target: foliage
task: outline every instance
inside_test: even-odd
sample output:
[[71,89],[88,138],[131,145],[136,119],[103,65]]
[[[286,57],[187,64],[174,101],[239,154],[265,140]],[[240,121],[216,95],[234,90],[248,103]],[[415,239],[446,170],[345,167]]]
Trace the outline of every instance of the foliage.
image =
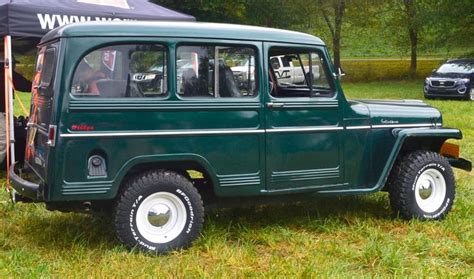
[[[309,33],[321,37],[332,50],[333,44],[333,37],[322,12],[332,7],[334,3],[341,0],[314,0],[310,1],[296,0],[261,0],[257,1],[245,0],[230,1],[226,0],[181,0],[177,1],[165,0],[152,0],[156,3],[196,16],[198,21],[221,22],[247,24],[288,29]],[[380,1],[376,0],[345,0],[345,9],[341,27],[341,57],[395,56],[404,57],[410,53],[410,41],[407,29],[408,24],[404,12],[403,1],[399,0]],[[414,0],[416,15],[413,23],[418,31],[417,53],[422,56],[431,55],[443,56],[445,58],[456,56],[474,55],[474,28],[468,28],[474,24],[474,7],[471,0],[452,1],[448,0]]]
[[[127,252],[115,239],[110,219],[81,214],[49,212],[41,204],[18,204],[12,207],[5,192],[0,193],[0,278],[75,277],[219,277],[355,277],[473,277],[474,223],[474,175],[461,171],[456,171],[457,193],[454,207],[446,220],[438,222],[403,221],[391,216],[386,193],[355,197],[331,197],[320,198],[308,197],[307,201],[279,203],[271,205],[237,209],[220,210],[207,216],[203,235],[191,249],[158,257],[147,256],[136,252]],[[348,83],[343,80],[346,94],[351,98],[366,98],[409,99],[422,98],[421,81],[400,82]],[[472,103],[464,101],[428,101],[443,112],[446,126],[462,128],[465,138],[460,142],[462,157],[474,159],[474,114],[472,110]]]
[[[342,61],[342,68],[347,75],[342,80],[353,82],[365,82],[383,80],[400,80],[408,78],[411,76],[410,70],[410,60],[404,59],[346,59]],[[424,78],[430,75],[433,69],[437,68],[444,60],[439,59],[424,59],[418,60],[418,64],[416,74],[416,78]]]

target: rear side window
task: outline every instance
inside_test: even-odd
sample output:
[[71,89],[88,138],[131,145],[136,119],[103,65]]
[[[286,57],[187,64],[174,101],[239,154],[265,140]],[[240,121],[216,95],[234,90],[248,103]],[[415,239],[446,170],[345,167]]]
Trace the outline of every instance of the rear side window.
[[253,48],[241,46],[180,46],[177,50],[177,58],[176,62],[177,74],[177,91],[180,96],[187,98],[234,98],[253,97],[258,94],[257,85],[257,78],[255,70],[256,53]]
[[167,52],[165,47],[161,45],[133,44],[110,46],[95,50],[85,56],[80,62],[75,71],[71,87],[71,94],[78,97],[117,98],[167,97]]

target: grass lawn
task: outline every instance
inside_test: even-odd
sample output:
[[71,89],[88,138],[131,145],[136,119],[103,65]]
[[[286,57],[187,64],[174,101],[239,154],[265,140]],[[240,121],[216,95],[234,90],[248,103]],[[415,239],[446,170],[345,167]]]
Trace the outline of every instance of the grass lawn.
[[[6,193],[0,193],[0,277],[36,277],[52,275],[59,277],[126,277],[131,276],[188,277],[301,276],[347,277],[352,276],[469,277],[474,278],[474,174],[456,170],[457,194],[454,206],[446,220],[438,222],[403,221],[392,217],[386,192],[365,196],[322,198],[304,202],[239,209],[229,209],[207,216],[202,236],[191,249],[159,257],[153,257],[125,250],[115,238],[112,226],[108,220],[81,214],[66,214],[46,211],[42,204],[10,204]],[[461,101],[427,101],[444,112],[445,126],[462,128],[465,138],[460,142],[462,156],[474,160],[474,103]],[[352,98],[394,98],[422,99],[420,82],[379,82],[359,84],[343,84],[346,95]]]

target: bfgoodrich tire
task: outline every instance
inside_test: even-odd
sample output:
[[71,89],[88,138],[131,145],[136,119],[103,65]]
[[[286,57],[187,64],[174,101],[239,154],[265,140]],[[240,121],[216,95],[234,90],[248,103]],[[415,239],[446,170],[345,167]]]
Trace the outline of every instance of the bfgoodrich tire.
[[429,151],[417,151],[408,154],[399,159],[393,169],[389,179],[389,191],[390,201],[392,208],[401,218],[406,219],[436,220],[443,219],[452,207],[455,196],[455,182],[453,172],[451,167],[446,159],[437,153]]
[[129,248],[137,248],[143,251],[160,254],[175,250],[189,247],[200,234],[203,224],[204,210],[202,201],[198,192],[191,182],[183,176],[170,171],[148,171],[131,179],[124,185],[125,189],[118,199],[115,210],[115,227],[118,238]]

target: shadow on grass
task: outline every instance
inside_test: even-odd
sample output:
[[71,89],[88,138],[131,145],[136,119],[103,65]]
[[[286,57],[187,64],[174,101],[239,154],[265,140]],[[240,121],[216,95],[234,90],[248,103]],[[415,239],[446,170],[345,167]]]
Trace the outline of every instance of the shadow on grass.
[[18,229],[21,233],[22,237],[29,247],[34,246],[41,248],[51,249],[58,252],[66,252],[73,249],[83,248],[88,249],[111,249],[115,247],[118,242],[115,237],[112,220],[107,218],[99,218],[88,214],[72,213],[46,212],[46,209],[37,209],[35,216],[26,217],[18,223]]
[[318,197],[314,198],[306,198],[302,200],[290,202],[273,203],[269,205],[244,207],[245,208],[222,209],[211,213],[208,219],[218,223],[223,223],[223,226],[237,220],[241,224],[257,229],[263,227],[275,225],[281,226],[300,227],[304,228],[308,220],[315,221],[324,222],[328,220],[339,220],[350,225],[351,221],[360,219],[387,220],[394,218],[390,211],[388,201],[388,197],[384,192],[369,196]]
[[[346,229],[361,223],[376,226],[379,221],[392,219],[388,205],[387,194],[379,193],[371,196],[354,196],[315,198],[291,202],[279,203],[241,208],[220,209],[207,215],[202,238],[213,237],[222,233],[240,237],[242,230],[258,235],[261,230],[280,228],[285,228],[291,230],[302,230],[313,233],[330,232],[334,230]],[[93,250],[111,250],[120,246],[115,234],[111,217],[98,217],[86,214],[72,213],[46,213],[45,209],[37,208],[31,216],[23,215],[17,225],[17,233],[22,233],[22,237],[29,247],[34,246],[43,249],[51,249],[60,253],[78,249]]]

